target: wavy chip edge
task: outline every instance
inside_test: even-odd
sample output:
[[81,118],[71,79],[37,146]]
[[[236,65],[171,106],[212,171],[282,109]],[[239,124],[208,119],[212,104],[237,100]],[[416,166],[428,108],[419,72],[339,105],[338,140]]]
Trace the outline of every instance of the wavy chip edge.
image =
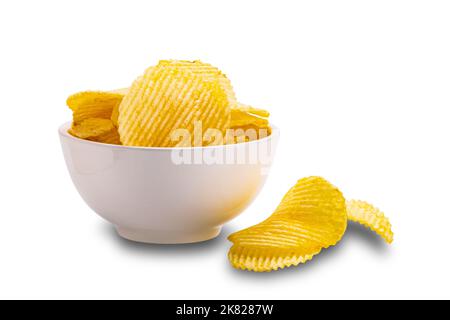
[[392,244],[394,239],[394,234],[392,230],[392,226],[389,219],[385,215],[382,211],[371,204],[367,202],[359,200],[348,200],[347,203],[347,215],[349,220],[360,224],[368,228],[377,234],[385,240],[388,244]]

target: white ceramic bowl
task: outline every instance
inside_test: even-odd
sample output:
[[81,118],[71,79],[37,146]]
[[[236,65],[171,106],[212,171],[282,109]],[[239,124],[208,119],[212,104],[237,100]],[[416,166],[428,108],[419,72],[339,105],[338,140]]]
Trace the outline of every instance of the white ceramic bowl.
[[[149,148],[129,147],[103,144],[79,139],[67,133],[71,123],[66,123],[58,129],[67,166],[75,186],[86,203],[99,215],[114,225],[121,236],[134,241],[152,243],[187,243],[203,241],[216,237],[224,224],[240,214],[254,199],[264,184],[275,153],[280,131],[274,126],[272,136],[252,142],[222,146],[195,148]],[[189,163],[180,159],[196,160]],[[259,153],[255,160],[255,149]],[[232,155],[236,157],[234,162]]]

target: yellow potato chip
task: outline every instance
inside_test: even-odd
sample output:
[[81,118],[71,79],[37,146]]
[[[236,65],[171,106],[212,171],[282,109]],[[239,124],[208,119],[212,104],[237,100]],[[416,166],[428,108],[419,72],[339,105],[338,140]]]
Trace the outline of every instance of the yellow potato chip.
[[109,144],[120,145],[122,144],[120,140],[120,137],[117,129],[114,125],[114,128],[104,134],[90,140],[92,140],[98,142]]
[[[231,128],[238,128],[248,126],[253,126],[261,128],[265,128],[270,130],[269,121],[265,116],[270,114],[264,110],[260,109],[255,109],[250,107],[246,109],[234,108],[231,109],[231,122],[230,124]],[[116,127],[118,126],[119,106],[121,104],[117,104],[115,108],[113,109],[111,119]],[[262,110],[258,114],[249,112],[253,110],[257,110],[255,111]],[[127,93],[129,89],[123,89],[123,96]]]
[[124,96],[122,92],[94,91],[84,91],[71,95],[67,100],[67,104],[73,112],[73,121],[75,124],[79,124],[83,121],[92,118],[110,119],[114,108],[120,104]]
[[267,118],[262,117],[237,109],[232,109],[231,112],[231,127],[238,127],[250,125],[266,128],[269,126],[269,122]]
[[119,135],[117,129],[109,119],[92,118],[83,121],[79,124],[73,124],[69,132],[71,134],[76,137],[87,140],[104,143],[113,144],[121,144]]
[[238,104],[236,98],[231,82],[219,69],[207,63],[202,62],[198,60],[193,61],[179,60],[161,60],[159,63],[160,66],[174,66],[188,70],[195,74],[202,76],[206,81],[211,82],[217,82],[227,94],[230,104],[230,108],[237,108]]
[[355,200],[347,201],[347,209],[348,219],[355,222],[359,223],[367,227],[376,233],[384,239],[387,243],[391,244],[394,239],[394,235],[392,231],[392,227],[390,221],[381,211],[370,204],[366,202],[362,201]]
[[252,106],[247,105],[240,103],[238,103],[235,109],[239,111],[251,114],[258,116],[262,118],[267,118],[270,116],[270,112],[266,110],[252,107]]
[[194,137],[194,130],[197,123],[201,124],[203,131],[210,129],[217,129],[224,133],[230,124],[230,102],[225,91],[217,82],[204,80],[202,76],[193,73],[187,69],[174,66],[161,65],[147,69],[144,75],[136,80],[131,87],[129,92],[124,98],[119,108],[118,127],[122,143],[129,146],[158,147],[175,147],[178,142],[171,139],[175,130],[182,129],[186,130]]
[[[217,68],[207,63],[204,63],[198,60],[194,61],[176,60],[161,60],[158,66],[169,66],[176,67],[188,70],[195,74],[202,76],[205,81],[216,82],[224,89],[230,102],[230,108],[232,109],[231,120],[231,126],[233,127],[249,125],[255,125],[261,127],[268,127],[268,118],[270,114],[267,110],[259,109],[246,105],[237,102],[233,88],[229,79]],[[119,104],[113,109],[111,118],[116,126],[118,126]],[[124,95],[128,93],[129,88],[112,91],[116,93],[121,93]]]
[[[115,105],[112,111],[111,118],[112,121],[115,126],[118,127],[119,108],[120,104],[121,103],[119,103]],[[111,92],[116,93],[122,95],[122,100],[125,95],[129,92],[129,88],[125,88],[121,89],[118,89]]]
[[111,120],[114,125],[114,126],[118,127],[119,110],[119,108],[120,104],[116,106],[115,106],[112,111],[111,118]]
[[233,267],[244,270],[264,272],[297,265],[309,260],[323,249],[336,244],[342,237],[346,229],[347,223],[346,205],[345,200],[341,192],[323,178],[315,177],[309,177],[301,180],[287,193],[274,213],[266,220],[259,224],[233,234],[229,238],[233,245],[229,252],[229,259]]

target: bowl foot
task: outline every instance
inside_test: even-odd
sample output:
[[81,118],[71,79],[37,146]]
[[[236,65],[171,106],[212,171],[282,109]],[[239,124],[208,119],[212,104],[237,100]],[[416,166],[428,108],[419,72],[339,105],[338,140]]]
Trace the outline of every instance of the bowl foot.
[[182,231],[164,231],[144,230],[128,228],[116,226],[116,230],[121,237],[132,241],[144,243],[157,244],[183,244],[200,242],[210,240],[217,237],[221,231],[221,227],[204,230],[200,230],[194,231],[190,230]]

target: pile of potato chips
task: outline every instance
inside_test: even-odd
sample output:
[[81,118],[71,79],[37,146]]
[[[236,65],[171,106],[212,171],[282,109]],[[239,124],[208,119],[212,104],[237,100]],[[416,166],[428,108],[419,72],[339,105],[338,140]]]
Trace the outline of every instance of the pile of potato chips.
[[233,245],[229,252],[229,259],[233,267],[244,270],[259,272],[267,272],[304,263],[310,260],[324,249],[337,244],[342,238],[346,230],[348,221],[354,221],[369,227],[390,244],[394,240],[390,222],[381,211],[369,204],[361,201],[346,201],[343,195],[339,190],[324,179],[319,177],[309,177],[298,181],[296,185],[289,190],[274,213],[266,220],[256,225],[233,234],[229,238]]
[[[197,61],[162,60],[158,64],[147,69],[129,88],[111,91],[88,91],[76,93],[67,99],[67,104],[73,112],[73,124],[69,132],[76,137],[97,142],[129,146],[150,147],[203,146],[214,144],[229,144],[258,139],[270,135],[269,112],[238,103],[230,81],[220,70],[209,64]],[[195,123],[200,123],[206,136],[216,136],[220,134],[224,139],[218,142],[207,139],[194,140]],[[190,139],[182,145],[176,131],[181,130],[190,134]]]

